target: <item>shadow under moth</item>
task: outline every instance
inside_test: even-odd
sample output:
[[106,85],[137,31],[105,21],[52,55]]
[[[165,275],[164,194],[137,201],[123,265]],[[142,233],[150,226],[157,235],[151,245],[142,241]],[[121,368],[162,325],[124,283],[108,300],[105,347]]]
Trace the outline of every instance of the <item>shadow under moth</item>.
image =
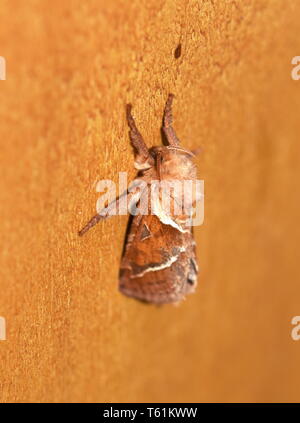
[[[138,171],[137,177],[135,181],[140,182],[139,189],[132,189],[124,193],[130,203],[128,207],[131,213],[132,204],[139,204],[139,213],[130,216],[120,269],[119,288],[122,293],[130,297],[153,304],[177,303],[184,299],[186,295],[195,291],[198,269],[196,259],[195,244],[191,222],[196,198],[192,194],[179,214],[175,209],[178,203],[182,204],[182,191],[168,190],[170,200],[167,208],[162,198],[169,181],[196,181],[196,167],[193,160],[196,154],[181,147],[180,143],[172,126],[172,103],[174,95],[169,94],[164,110],[163,121],[163,131],[168,145],[148,148],[142,136],[137,128],[131,112],[132,107],[129,103],[126,108],[130,140],[135,152],[135,167]],[[122,194],[93,217],[79,233],[80,237],[99,221],[111,216],[110,211],[119,207],[124,196]],[[149,193],[150,187],[153,201],[149,202]],[[166,182],[158,187],[153,182]]]

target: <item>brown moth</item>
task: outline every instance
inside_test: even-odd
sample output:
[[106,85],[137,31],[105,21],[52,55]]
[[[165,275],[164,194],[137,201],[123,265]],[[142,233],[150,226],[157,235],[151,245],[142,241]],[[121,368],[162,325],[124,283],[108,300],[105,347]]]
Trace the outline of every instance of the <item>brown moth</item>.
[[[196,181],[196,168],[193,162],[194,157],[193,153],[181,147],[172,125],[172,103],[174,95],[169,93],[164,112],[163,123],[163,129],[168,145],[148,148],[136,126],[131,113],[132,106],[127,104],[127,120],[130,129],[129,133],[130,139],[135,151],[135,168],[139,171],[136,181],[143,182],[143,189],[139,191],[138,204],[140,208],[140,213],[130,217],[124,251],[120,267],[119,290],[126,295],[152,304],[176,303],[185,298],[186,294],[194,292],[197,282],[197,276],[198,270],[191,221],[193,211],[194,197],[189,201],[181,214],[175,213],[175,205],[182,202],[182,193],[175,190],[170,193],[170,206],[168,210],[164,209],[163,194],[168,182],[177,181]],[[79,233],[80,237],[99,221],[110,216],[109,211],[114,207],[119,207],[123,194],[91,219]],[[149,203],[149,190],[153,181],[166,182],[163,186],[153,190],[153,202]],[[136,191],[132,190],[126,193],[129,200],[136,198]]]

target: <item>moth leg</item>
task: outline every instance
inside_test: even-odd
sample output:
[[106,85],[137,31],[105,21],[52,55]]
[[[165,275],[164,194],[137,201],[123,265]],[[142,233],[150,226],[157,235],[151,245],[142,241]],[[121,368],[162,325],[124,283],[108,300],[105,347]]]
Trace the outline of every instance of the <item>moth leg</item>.
[[145,163],[145,162],[150,160],[152,163],[153,159],[150,155],[149,150],[141,134],[137,128],[133,117],[131,112],[132,108],[132,104],[127,104],[126,107],[126,113],[128,125],[130,129],[129,134],[131,142],[137,154],[140,163]]
[[160,152],[158,152],[156,156],[156,166],[159,180],[161,180],[161,164],[162,156]]
[[94,226],[100,221],[110,217],[116,213],[113,214],[109,213],[113,210],[118,210],[121,200],[127,194],[127,198],[128,204],[134,192],[129,192],[129,194],[126,190],[123,194],[111,202],[108,206],[104,208],[98,213],[89,220],[88,222],[78,233],[79,236],[83,236],[86,232]]
[[173,119],[172,112],[172,103],[174,96],[175,95],[170,93],[167,100],[164,111],[163,122],[163,130],[167,138],[169,144],[174,146],[179,145],[180,145],[180,142],[176,135],[174,128],[172,126]]

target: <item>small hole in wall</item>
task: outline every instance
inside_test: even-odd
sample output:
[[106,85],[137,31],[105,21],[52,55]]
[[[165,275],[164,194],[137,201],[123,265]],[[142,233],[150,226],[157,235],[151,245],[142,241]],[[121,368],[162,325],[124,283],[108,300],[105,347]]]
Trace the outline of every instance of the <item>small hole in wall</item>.
[[174,52],[174,56],[176,60],[177,59],[181,56],[181,43],[179,43]]

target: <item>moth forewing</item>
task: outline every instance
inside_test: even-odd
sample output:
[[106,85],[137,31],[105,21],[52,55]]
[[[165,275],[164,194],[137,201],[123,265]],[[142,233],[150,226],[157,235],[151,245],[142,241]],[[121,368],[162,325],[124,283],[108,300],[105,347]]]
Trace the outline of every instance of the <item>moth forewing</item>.
[[126,295],[148,302],[158,304],[177,302],[181,301],[185,295],[194,291],[196,286],[196,274],[194,262],[196,261],[194,240],[191,231],[181,232],[177,229],[169,225],[163,224],[156,215],[146,215],[141,218],[137,225],[135,221],[138,217],[134,217],[126,242],[126,249],[122,260],[120,272],[120,291]]

